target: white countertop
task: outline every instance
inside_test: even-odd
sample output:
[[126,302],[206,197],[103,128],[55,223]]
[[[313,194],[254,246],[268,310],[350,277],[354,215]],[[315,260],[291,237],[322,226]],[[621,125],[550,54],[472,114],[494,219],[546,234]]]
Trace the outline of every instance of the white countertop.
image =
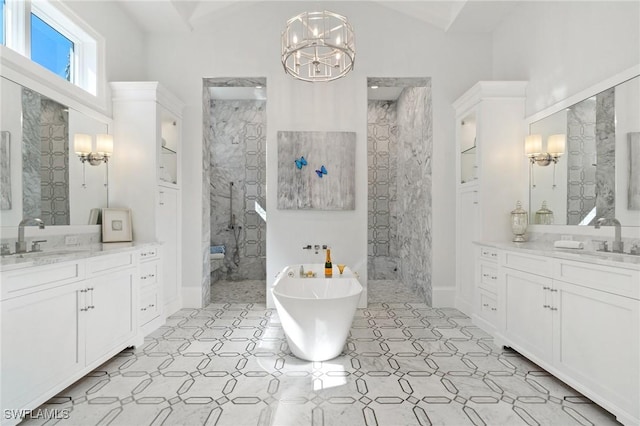
[[579,249],[567,249],[555,248],[552,242],[543,241],[523,242],[525,243],[507,242],[476,241],[475,244],[505,250],[519,251],[530,254],[562,259],[577,261],[623,268],[629,269],[640,270],[640,256],[636,255],[594,251]]
[[33,252],[22,254],[14,254],[0,257],[0,272],[20,269],[30,267],[52,264],[61,262],[70,261],[123,252],[131,251],[160,244],[156,242],[127,242],[125,243],[102,243],[78,246],[67,246],[49,249],[38,252]]

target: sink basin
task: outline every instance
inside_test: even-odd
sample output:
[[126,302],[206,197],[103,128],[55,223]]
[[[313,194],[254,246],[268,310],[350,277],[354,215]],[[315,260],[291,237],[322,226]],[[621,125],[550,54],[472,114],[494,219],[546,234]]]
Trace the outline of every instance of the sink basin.
[[33,252],[21,253],[16,253],[9,255],[3,256],[3,258],[12,259],[10,258],[19,259],[33,259],[49,257],[60,257],[77,253],[84,250],[76,250],[62,249],[60,250],[49,250]]
[[623,253],[606,252],[598,251],[570,251],[559,249],[561,250],[555,250],[559,253],[566,255],[574,256],[580,258],[598,259],[603,260],[628,263],[640,264],[640,256]]

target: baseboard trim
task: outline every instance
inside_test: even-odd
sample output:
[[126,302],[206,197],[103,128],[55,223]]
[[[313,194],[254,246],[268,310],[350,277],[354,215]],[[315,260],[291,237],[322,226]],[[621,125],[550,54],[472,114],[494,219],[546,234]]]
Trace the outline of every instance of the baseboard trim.
[[[186,308],[199,309],[204,307],[202,297],[202,287],[182,287],[182,300],[181,306],[178,306],[176,310],[172,311],[171,309],[175,307],[171,304],[165,306],[165,312],[168,316],[176,311],[181,308]],[[180,301],[177,302],[180,304]]]
[[432,307],[439,308],[437,307],[448,308],[455,307],[456,305],[455,295],[456,291],[455,287],[432,287]]

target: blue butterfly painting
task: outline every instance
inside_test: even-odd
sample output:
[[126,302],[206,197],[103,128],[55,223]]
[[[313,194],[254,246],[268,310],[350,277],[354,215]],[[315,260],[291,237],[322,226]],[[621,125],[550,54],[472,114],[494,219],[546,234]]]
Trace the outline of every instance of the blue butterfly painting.
[[315,171],[317,174],[319,178],[321,178],[328,173],[324,165],[322,165],[320,169]]
[[302,169],[302,167],[307,165],[308,163],[304,156],[301,156],[300,159],[295,159],[295,163],[297,168],[300,169]]

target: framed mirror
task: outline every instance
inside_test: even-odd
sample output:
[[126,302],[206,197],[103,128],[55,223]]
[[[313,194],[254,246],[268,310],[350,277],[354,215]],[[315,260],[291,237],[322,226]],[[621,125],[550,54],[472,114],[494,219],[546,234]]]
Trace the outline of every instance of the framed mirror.
[[[542,155],[530,160],[529,179],[530,224],[581,225],[593,225],[599,217],[616,218],[625,226],[640,226],[640,76],[625,77],[609,87],[599,87],[582,98],[566,102],[547,114],[541,113],[529,120],[529,135],[538,135],[542,147],[529,152],[541,151]],[[545,153],[549,153],[547,160],[543,159]],[[554,143],[561,148],[553,148]]]
[[3,77],[0,81],[0,121],[2,161],[0,165],[0,222],[3,227],[17,226],[24,217],[37,217],[42,219],[46,226],[69,225],[89,225],[90,209],[108,207],[107,165],[103,163],[97,166],[82,163],[73,148],[73,136],[80,133],[94,135],[109,132],[107,124]]

